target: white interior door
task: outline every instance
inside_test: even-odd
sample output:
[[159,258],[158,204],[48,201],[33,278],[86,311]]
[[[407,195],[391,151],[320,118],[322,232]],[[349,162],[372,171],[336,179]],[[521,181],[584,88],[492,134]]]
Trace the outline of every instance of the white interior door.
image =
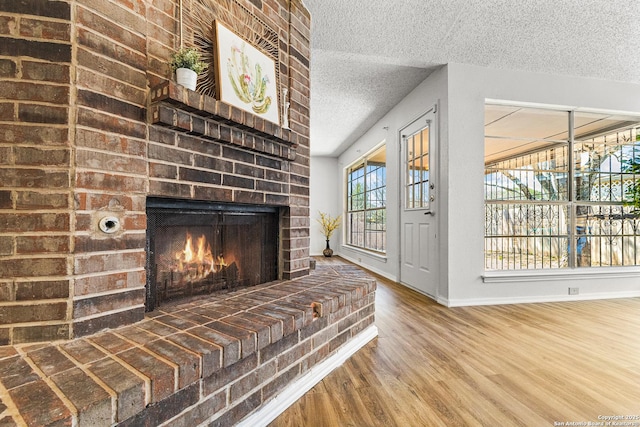
[[436,241],[437,235],[437,196],[435,179],[436,140],[436,111],[435,107],[400,132],[401,184],[402,199],[400,213],[401,226],[400,259],[400,281],[405,284],[436,299],[438,284],[438,257]]

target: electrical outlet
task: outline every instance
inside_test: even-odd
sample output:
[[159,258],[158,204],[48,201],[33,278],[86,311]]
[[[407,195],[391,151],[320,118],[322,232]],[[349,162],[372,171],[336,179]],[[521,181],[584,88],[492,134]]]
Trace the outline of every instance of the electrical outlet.
[[569,295],[578,295],[579,293],[579,288],[577,287],[571,287],[567,289],[569,290],[568,291]]

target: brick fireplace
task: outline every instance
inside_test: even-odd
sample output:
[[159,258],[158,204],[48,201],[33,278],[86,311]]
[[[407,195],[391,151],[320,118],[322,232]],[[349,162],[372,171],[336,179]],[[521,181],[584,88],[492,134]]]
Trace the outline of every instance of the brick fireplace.
[[[165,200],[167,204],[193,202],[255,207],[273,210],[278,217],[276,279],[292,279],[309,274],[309,14],[299,0],[182,0],[182,11],[178,11],[178,0],[149,1],[30,0],[23,2],[4,2],[0,17],[0,75],[8,84],[3,84],[0,111],[0,341],[4,345],[74,338],[142,320],[148,303],[147,200]],[[212,44],[210,28],[214,19],[222,20],[240,34],[246,26],[275,38],[278,78],[280,103],[289,102],[285,128],[214,99],[210,91],[210,73],[199,84],[203,91],[189,91],[174,83],[167,62],[171,53],[182,43],[206,49]]]

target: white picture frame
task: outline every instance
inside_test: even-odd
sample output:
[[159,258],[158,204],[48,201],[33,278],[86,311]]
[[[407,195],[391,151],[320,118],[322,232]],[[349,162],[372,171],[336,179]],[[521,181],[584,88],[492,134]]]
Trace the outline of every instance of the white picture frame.
[[215,35],[214,55],[216,78],[216,98],[221,101],[262,118],[280,126],[280,109],[278,99],[278,86],[275,61],[229,29],[218,20],[214,21]]

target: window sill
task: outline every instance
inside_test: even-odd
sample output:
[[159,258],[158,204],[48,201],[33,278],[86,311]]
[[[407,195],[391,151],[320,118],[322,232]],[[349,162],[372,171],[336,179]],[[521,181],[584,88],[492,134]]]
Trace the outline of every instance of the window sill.
[[553,271],[543,271],[539,270],[535,271],[523,271],[517,272],[513,271],[503,272],[487,272],[481,277],[484,283],[528,282],[537,281],[564,280],[572,280],[591,279],[600,277],[613,278],[636,278],[640,277],[640,267],[628,267],[583,268],[577,269],[568,269]]
[[354,246],[348,245],[342,245],[342,248],[350,250],[355,252],[364,254],[371,257],[378,259],[384,262],[388,261],[387,260],[387,256],[386,253],[377,252]]

